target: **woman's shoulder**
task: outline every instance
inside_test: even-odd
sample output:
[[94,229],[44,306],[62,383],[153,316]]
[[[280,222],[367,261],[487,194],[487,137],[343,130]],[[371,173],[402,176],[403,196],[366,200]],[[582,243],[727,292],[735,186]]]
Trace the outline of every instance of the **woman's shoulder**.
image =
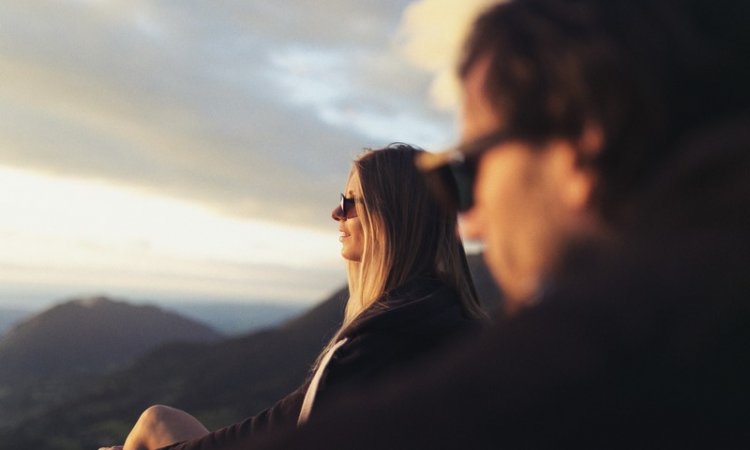
[[443,334],[478,325],[477,321],[467,317],[461,305],[460,295],[455,290],[436,277],[415,277],[415,278],[384,294],[357,318],[345,332],[345,335],[355,337],[359,334],[385,332],[392,334],[400,334],[421,335],[434,333]]
[[348,341],[338,349],[329,367],[328,382],[335,384],[340,382],[346,384],[348,380],[368,378],[407,367],[415,361],[427,357],[438,349],[479,328],[479,322],[465,317],[457,292],[438,280],[428,279],[422,284],[413,284],[395,289],[374,308],[370,308],[357,318],[343,334]]
[[348,339],[335,353],[328,367],[324,383],[326,388],[358,385],[368,380],[407,368],[416,361],[428,357],[435,351],[478,326],[478,322],[467,318],[464,314],[458,294],[446,284],[435,278],[413,280],[391,291],[363,313],[342,333],[341,337]]

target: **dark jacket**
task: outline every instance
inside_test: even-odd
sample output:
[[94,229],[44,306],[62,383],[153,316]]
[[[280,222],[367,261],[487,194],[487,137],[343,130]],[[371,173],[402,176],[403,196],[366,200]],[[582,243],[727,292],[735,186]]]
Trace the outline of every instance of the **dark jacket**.
[[[347,342],[335,352],[324,373],[318,388],[312,412],[313,417],[326,408],[326,404],[333,398],[346,395],[368,387],[381,377],[394,373],[426,357],[434,350],[448,341],[470,331],[478,325],[476,321],[465,317],[457,293],[433,277],[419,277],[385,294],[351,323],[342,333],[340,338],[347,338]],[[172,450],[197,450],[220,449],[233,445],[243,448],[250,446],[260,435],[273,431],[283,431],[296,427],[301,405],[310,382],[309,378],[303,385],[270,408],[237,424],[218,430],[200,439],[163,447]]]
[[256,449],[358,449],[645,448],[747,448],[750,435],[750,212],[750,119],[741,119],[691,135],[680,160],[663,171],[633,209],[641,215],[619,242],[580,247],[566,262],[566,270],[540,304],[496,325],[487,332],[413,372],[354,396],[345,397],[294,432],[271,435]]

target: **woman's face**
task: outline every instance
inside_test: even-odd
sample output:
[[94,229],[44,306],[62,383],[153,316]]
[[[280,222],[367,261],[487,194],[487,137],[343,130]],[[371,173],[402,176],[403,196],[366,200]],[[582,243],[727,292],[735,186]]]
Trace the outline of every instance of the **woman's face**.
[[[339,226],[340,235],[339,239],[342,244],[341,255],[346,259],[352,261],[361,261],[364,250],[364,234],[362,225],[359,217],[340,217],[337,219]],[[362,196],[359,185],[359,177],[357,172],[353,171],[348,180],[344,193],[347,198],[354,199],[354,204],[350,207],[355,208],[361,202]]]

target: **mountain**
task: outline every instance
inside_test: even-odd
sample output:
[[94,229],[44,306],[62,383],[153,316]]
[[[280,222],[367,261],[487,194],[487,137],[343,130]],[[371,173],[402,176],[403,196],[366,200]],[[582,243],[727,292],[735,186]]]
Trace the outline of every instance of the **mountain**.
[[[101,378],[81,381],[62,398],[52,399],[43,405],[37,402],[38,408],[24,420],[15,422],[3,430],[0,423],[0,442],[8,448],[30,448],[50,450],[67,450],[96,448],[103,445],[121,443],[142,410],[155,403],[168,404],[189,411],[212,429],[238,421],[271,405],[298,386],[309,372],[312,362],[339,326],[347,295],[344,287],[310,310],[276,328],[211,343],[182,343],[165,345],[138,359],[134,364]],[[470,255],[469,261],[483,305],[488,309],[495,309],[499,303],[500,296],[479,255]]]
[[123,364],[165,342],[180,341],[214,341],[222,337],[217,332],[200,323],[152,306],[137,306],[100,297],[74,300],[55,306],[16,325],[0,341],[0,383],[21,379],[27,380],[62,375],[100,373]]
[[14,308],[0,307],[0,340],[6,332],[22,320],[32,315],[31,311],[18,308]]
[[0,423],[0,441],[9,448],[62,449],[97,448],[102,445],[121,442],[141,411],[151,404],[159,403],[172,405],[190,411],[211,428],[232,423],[269,406],[298,386],[305,378],[315,357],[339,326],[347,292],[343,288],[315,307],[280,327],[208,344],[178,343],[163,346],[138,359],[136,363],[114,374],[88,382],[63,399],[55,399],[21,423],[12,423],[3,430]]
[[[100,297],[69,301],[55,306],[17,325],[0,340],[0,432],[13,427],[33,416],[44,412],[52,405],[68,401],[87,389],[100,375],[115,368],[127,367],[138,357],[159,346],[169,342],[215,342],[222,336],[205,325],[152,306],[137,306]],[[1,448],[28,448],[23,446],[8,447],[0,444]]]

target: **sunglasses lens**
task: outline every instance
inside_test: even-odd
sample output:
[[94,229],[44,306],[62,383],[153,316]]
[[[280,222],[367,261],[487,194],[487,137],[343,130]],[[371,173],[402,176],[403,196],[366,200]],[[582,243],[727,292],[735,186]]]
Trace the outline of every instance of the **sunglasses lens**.
[[474,172],[470,166],[462,162],[454,162],[456,163],[447,164],[431,171],[425,173],[425,179],[428,187],[438,202],[450,209],[462,212],[471,208],[473,204],[473,188]]
[[354,199],[347,198],[341,193],[339,204],[332,213],[332,217],[336,220],[350,219],[351,218],[357,217],[357,213]]
[[353,199],[345,199],[344,204],[344,213],[347,219],[357,217],[357,213],[355,205]]

